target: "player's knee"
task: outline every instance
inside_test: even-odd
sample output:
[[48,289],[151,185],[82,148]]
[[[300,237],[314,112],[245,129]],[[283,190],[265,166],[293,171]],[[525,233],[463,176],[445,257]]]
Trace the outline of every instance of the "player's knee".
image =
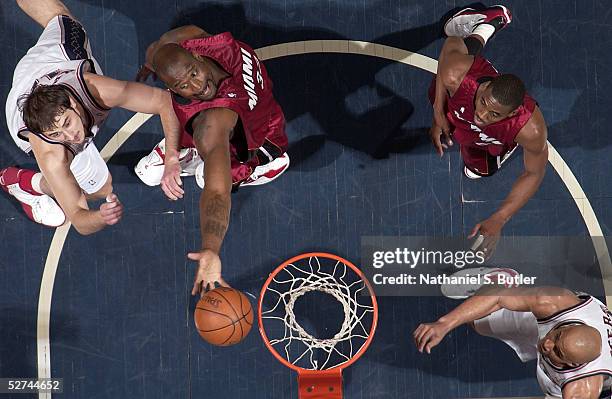
[[29,16],[32,18],[44,28],[46,27],[49,22],[58,15],[66,15],[74,19],[74,17],[66,6],[59,0],[49,0],[45,1],[37,0],[16,0],[17,5]]

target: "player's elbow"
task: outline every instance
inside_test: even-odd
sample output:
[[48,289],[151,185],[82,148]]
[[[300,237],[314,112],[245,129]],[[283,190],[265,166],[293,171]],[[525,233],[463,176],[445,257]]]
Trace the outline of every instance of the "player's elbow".
[[91,231],[83,227],[78,227],[77,225],[73,225],[78,233],[83,236],[87,236],[93,234],[94,232],[95,231]]
[[442,83],[446,89],[450,89],[454,90],[461,85],[463,79],[464,73],[458,69],[451,66],[442,66],[439,73]]
[[79,234],[83,236],[87,236],[92,234],[100,230],[100,228],[95,228],[89,221],[87,216],[88,210],[82,209],[77,211],[70,215],[67,215],[68,219],[71,223],[74,228]]
[[232,189],[232,183],[231,179],[211,179],[209,185],[209,182],[205,182],[204,190],[213,195],[218,196],[230,196]]
[[87,236],[92,234],[97,231],[95,231],[90,228],[83,223],[81,223],[75,220],[71,222],[73,226],[78,233],[83,236]]

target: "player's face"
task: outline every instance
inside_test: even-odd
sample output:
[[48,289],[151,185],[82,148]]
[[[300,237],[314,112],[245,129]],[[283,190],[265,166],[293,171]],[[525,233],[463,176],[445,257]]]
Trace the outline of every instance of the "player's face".
[[546,358],[558,367],[576,367],[580,365],[567,360],[568,348],[565,347],[564,336],[567,332],[567,327],[559,327],[550,331],[538,344],[540,351]]
[[55,127],[49,131],[43,132],[45,136],[54,141],[58,141],[73,144],[80,144],[84,142],[85,138],[85,128],[81,117],[73,107],[66,110],[55,119]]
[[500,121],[510,116],[514,112],[511,108],[500,104],[492,95],[489,83],[484,83],[477,91],[475,99],[475,104],[474,123],[479,127],[483,127]]
[[161,77],[167,87],[182,97],[193,100],[198,100],[205,101],[213,99],[217,93],[217,86],[213,79],[213,75],[211,65],[207,62],[198,60],[192,57],[180,61],[180,65],[173,69],[172,73],[168,76]]

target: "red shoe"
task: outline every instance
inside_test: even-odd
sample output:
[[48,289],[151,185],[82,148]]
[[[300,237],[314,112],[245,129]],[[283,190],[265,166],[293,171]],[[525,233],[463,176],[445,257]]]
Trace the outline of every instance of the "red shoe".
[[32,189],[31,180],[36,172],[30,170],[13,167],[9,167],[0,171],[0,185],[4,191],[17,199],[21,204],[24,211],[29,218],[37,223],[50,227],[58,227],[64,224],[66,220],[65,214],[53,198],[47,195],[38,193]]
[[[239,187],[248,186],[255,186],[269,183],[276,179],[288,169],[290,162],[289,157],[287,153],[283,153],[282,155],[267,164],[256,167],[250,176],[241,183]],[[196,183],[202,190],[205,184],[204,179],[204,163],[201,163],[197,168],[195,174]]]
[[287,170],[290,164],[290,160],[287,153],[283,153],[281,156],[266,164],[261,166],[257,166],[251,175],[240,185],[241,187],[263,185],[271,182],[276,179]]
[[501,5],[495,5],[479,11],[472,8],[467,8],[460,11],[451,17],[446,23],[444,27],[445,34],[450,37],[454,36],[464,38],[469,36],[479,24],[489,24],[494,26],[496,32],[505,28],[512,20],[512,15],[509,9]]

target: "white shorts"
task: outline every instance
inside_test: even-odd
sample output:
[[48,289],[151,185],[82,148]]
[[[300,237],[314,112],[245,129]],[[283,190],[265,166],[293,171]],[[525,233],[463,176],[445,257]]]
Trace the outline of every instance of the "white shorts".
[[93,57],[86,34],[80,23],[66,16],[56,16],[50,20],[36,43],[18,63],[15,69],[11,88],[6,103],[6,120],[11,135],[17,146],[27,153],[31,151],[30,143],[18,136],[18,132],[25,128],[22,118],[22,114],[18,107],[18,100],[21,95],[29,93],[36,80],[45,75],[60,69],[75,69],[83,59],[91,59],[98,74],[102,74],[99,64]]
[[83,151],[78,153],[73,159],[70,166],[71,171],[79,185],[87,194],[92,194],[100,190],[107,181],[110,175],[107,165],[96,147],[94,143],[90,143]]
[[538,354],[537,346],[539,338],[537,320],[531,312],[519,312],[505,309],[501,309],[481,319],[473,321],[478,333],[498,339],[504,342],[514,350],[522,362],[525,362],[536,359]]

